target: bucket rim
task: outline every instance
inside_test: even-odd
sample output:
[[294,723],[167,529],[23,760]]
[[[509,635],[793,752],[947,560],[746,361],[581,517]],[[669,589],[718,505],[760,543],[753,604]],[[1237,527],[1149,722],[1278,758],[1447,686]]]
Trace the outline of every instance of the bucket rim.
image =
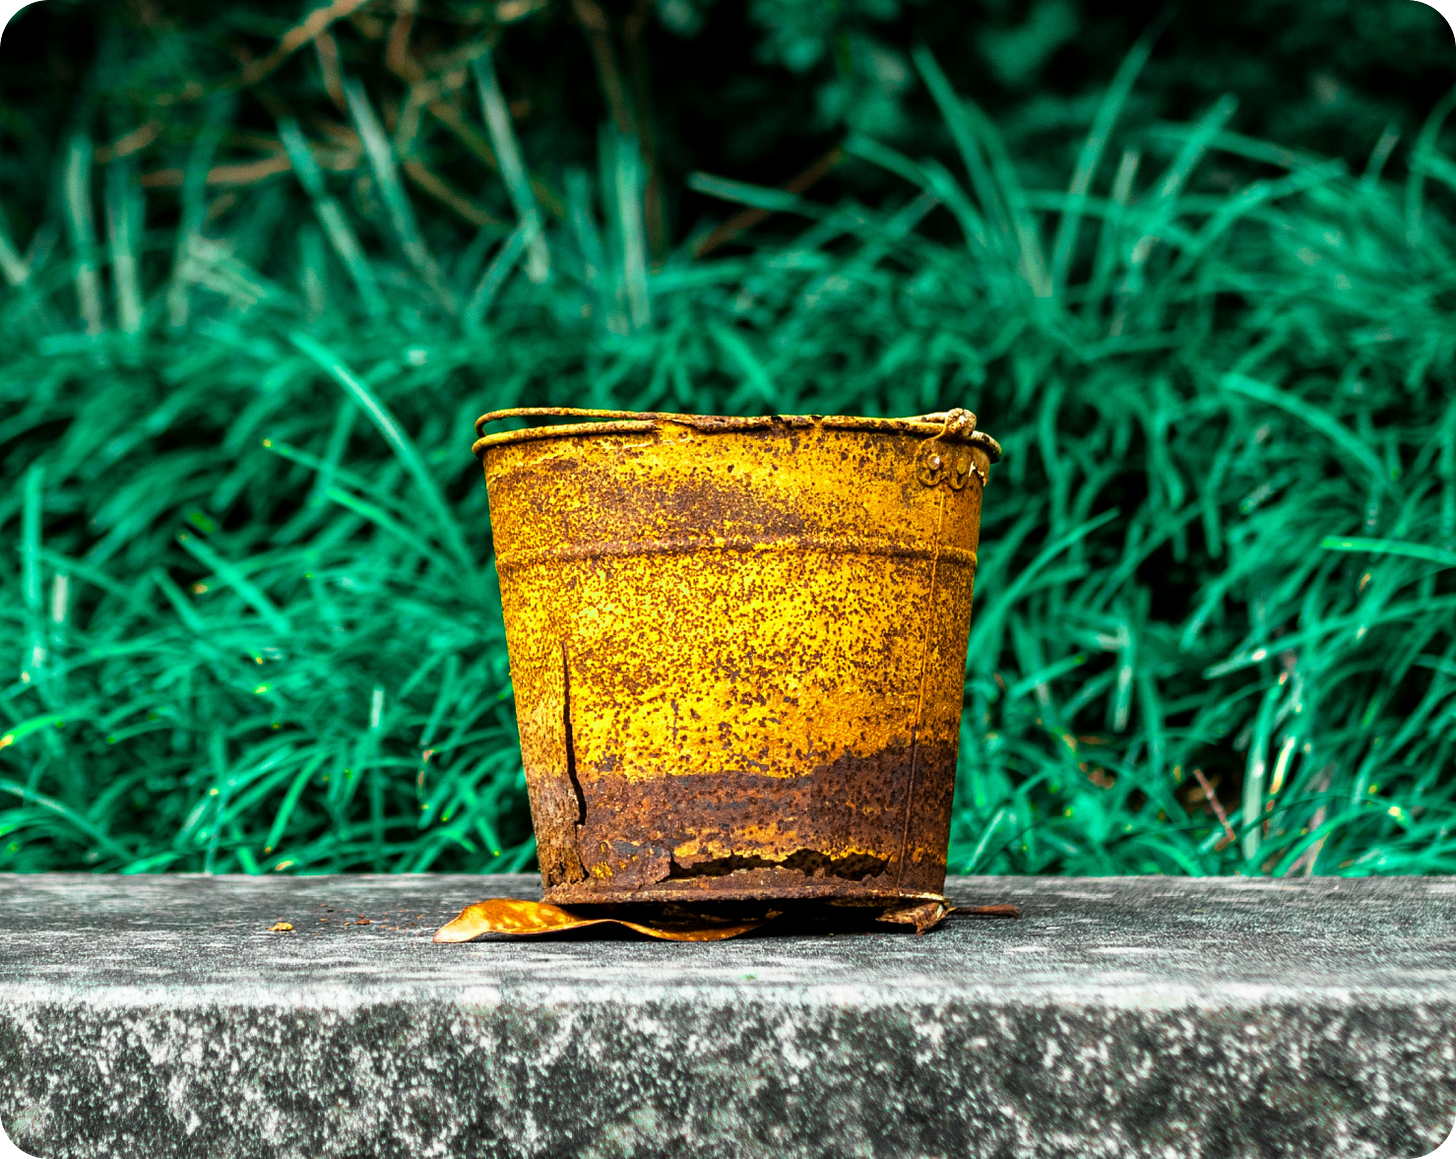
[[[974,429],[975,416],[965,411],[950,411],[903,418],[826,415],[788,415],[724,416],[655,412],[614,411],[556,407],[519,407],[489,412],[476,421],[477,440],[471,449],[478,459],[489,449],[509,444],[575,436],[638,433],[658,430],[665,424],[687,426],[703,433],[722,433],[763,429],[776,426],[899,433],[925,438],[939,436],[948,441],[977,446],[987,453],[992,464],[999,462],[1003,451],[999,443],[985,432]],[[589,421],[550,426],[535,426],[485,435],[482,430],[491,423],[514,418],[547,418],[582,418]]]

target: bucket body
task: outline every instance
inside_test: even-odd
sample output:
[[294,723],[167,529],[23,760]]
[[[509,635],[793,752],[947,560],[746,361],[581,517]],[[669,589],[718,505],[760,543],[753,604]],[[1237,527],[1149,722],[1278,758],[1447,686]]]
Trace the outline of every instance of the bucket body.
[[[522,752],[546,900],[559,904],[785,898],[900,899],[939,894],[944,884],[983,485],[1000,450],[965,411],[931,421],[777,416],[753,419],[605,414],[609,421],[501,432],[481,438]],[[485,416],[582,415],[542,409]]]

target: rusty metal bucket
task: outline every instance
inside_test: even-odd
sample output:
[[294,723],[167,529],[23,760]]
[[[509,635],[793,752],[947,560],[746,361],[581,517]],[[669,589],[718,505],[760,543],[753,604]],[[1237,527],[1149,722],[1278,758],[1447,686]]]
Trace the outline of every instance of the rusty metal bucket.
[[965,410],[911,419],[773,416],[742,418],[524,408],[486,414],[475,429],[512,417],[579,420],[483,435],[474,445],[486,477],[523,758],[546,900],[558,904],[786,898],[903,899],[938,895],[944,883],[982,492],[1000,449]]

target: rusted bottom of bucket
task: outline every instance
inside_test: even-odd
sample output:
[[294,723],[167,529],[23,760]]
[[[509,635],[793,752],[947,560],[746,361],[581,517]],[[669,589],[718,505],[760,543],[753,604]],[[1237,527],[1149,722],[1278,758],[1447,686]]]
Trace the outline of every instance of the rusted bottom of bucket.
[[590,880],[545,887],[544,900],[556,905],[613,904],[640,902],[693,902],[845,899],[868,904],[940,899],[940,892],[906,890],[892,885],[875,886],[851,879],[831,877],[807,877],[800,871],[773,867],[736,871],[728,876],[667,879],[630,891],[612,882]]
[[556,905],[645,901],[696,903],[709,900],[866,899],[888,903],[938,896],[944,882],[955,772],[955,752],[947,745],[926,742],[918,746],[893,745],[867,758],[851,754],[798,777],[771,777],[734,771],[695,776],[664,776],[632,781],[618,775],[580,776],[578,763],[569,759],[567,777],[536,779],[535,821],[546,899]]

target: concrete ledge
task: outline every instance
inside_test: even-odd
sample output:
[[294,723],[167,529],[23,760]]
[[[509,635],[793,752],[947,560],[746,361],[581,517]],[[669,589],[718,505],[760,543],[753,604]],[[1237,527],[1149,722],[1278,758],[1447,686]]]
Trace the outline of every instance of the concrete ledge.
[[[490,895],[540,896],[535,877],[131,878],[62,875],[0,878],[0,1120],[21,1149],[45,1159],[346,1159],[514,1156],[872,1157],[1416,1157],[1432,1152],[1456,1123],[1456,882],[1444,879],[958,879],[950,892],[967,903],[1020,902],[1021,921],[956,918],[929,935],[756,936],[719,944],[576,940],[431,945],[431,932],[466,903]],[[283,919],[294,933],[266,932]]]

